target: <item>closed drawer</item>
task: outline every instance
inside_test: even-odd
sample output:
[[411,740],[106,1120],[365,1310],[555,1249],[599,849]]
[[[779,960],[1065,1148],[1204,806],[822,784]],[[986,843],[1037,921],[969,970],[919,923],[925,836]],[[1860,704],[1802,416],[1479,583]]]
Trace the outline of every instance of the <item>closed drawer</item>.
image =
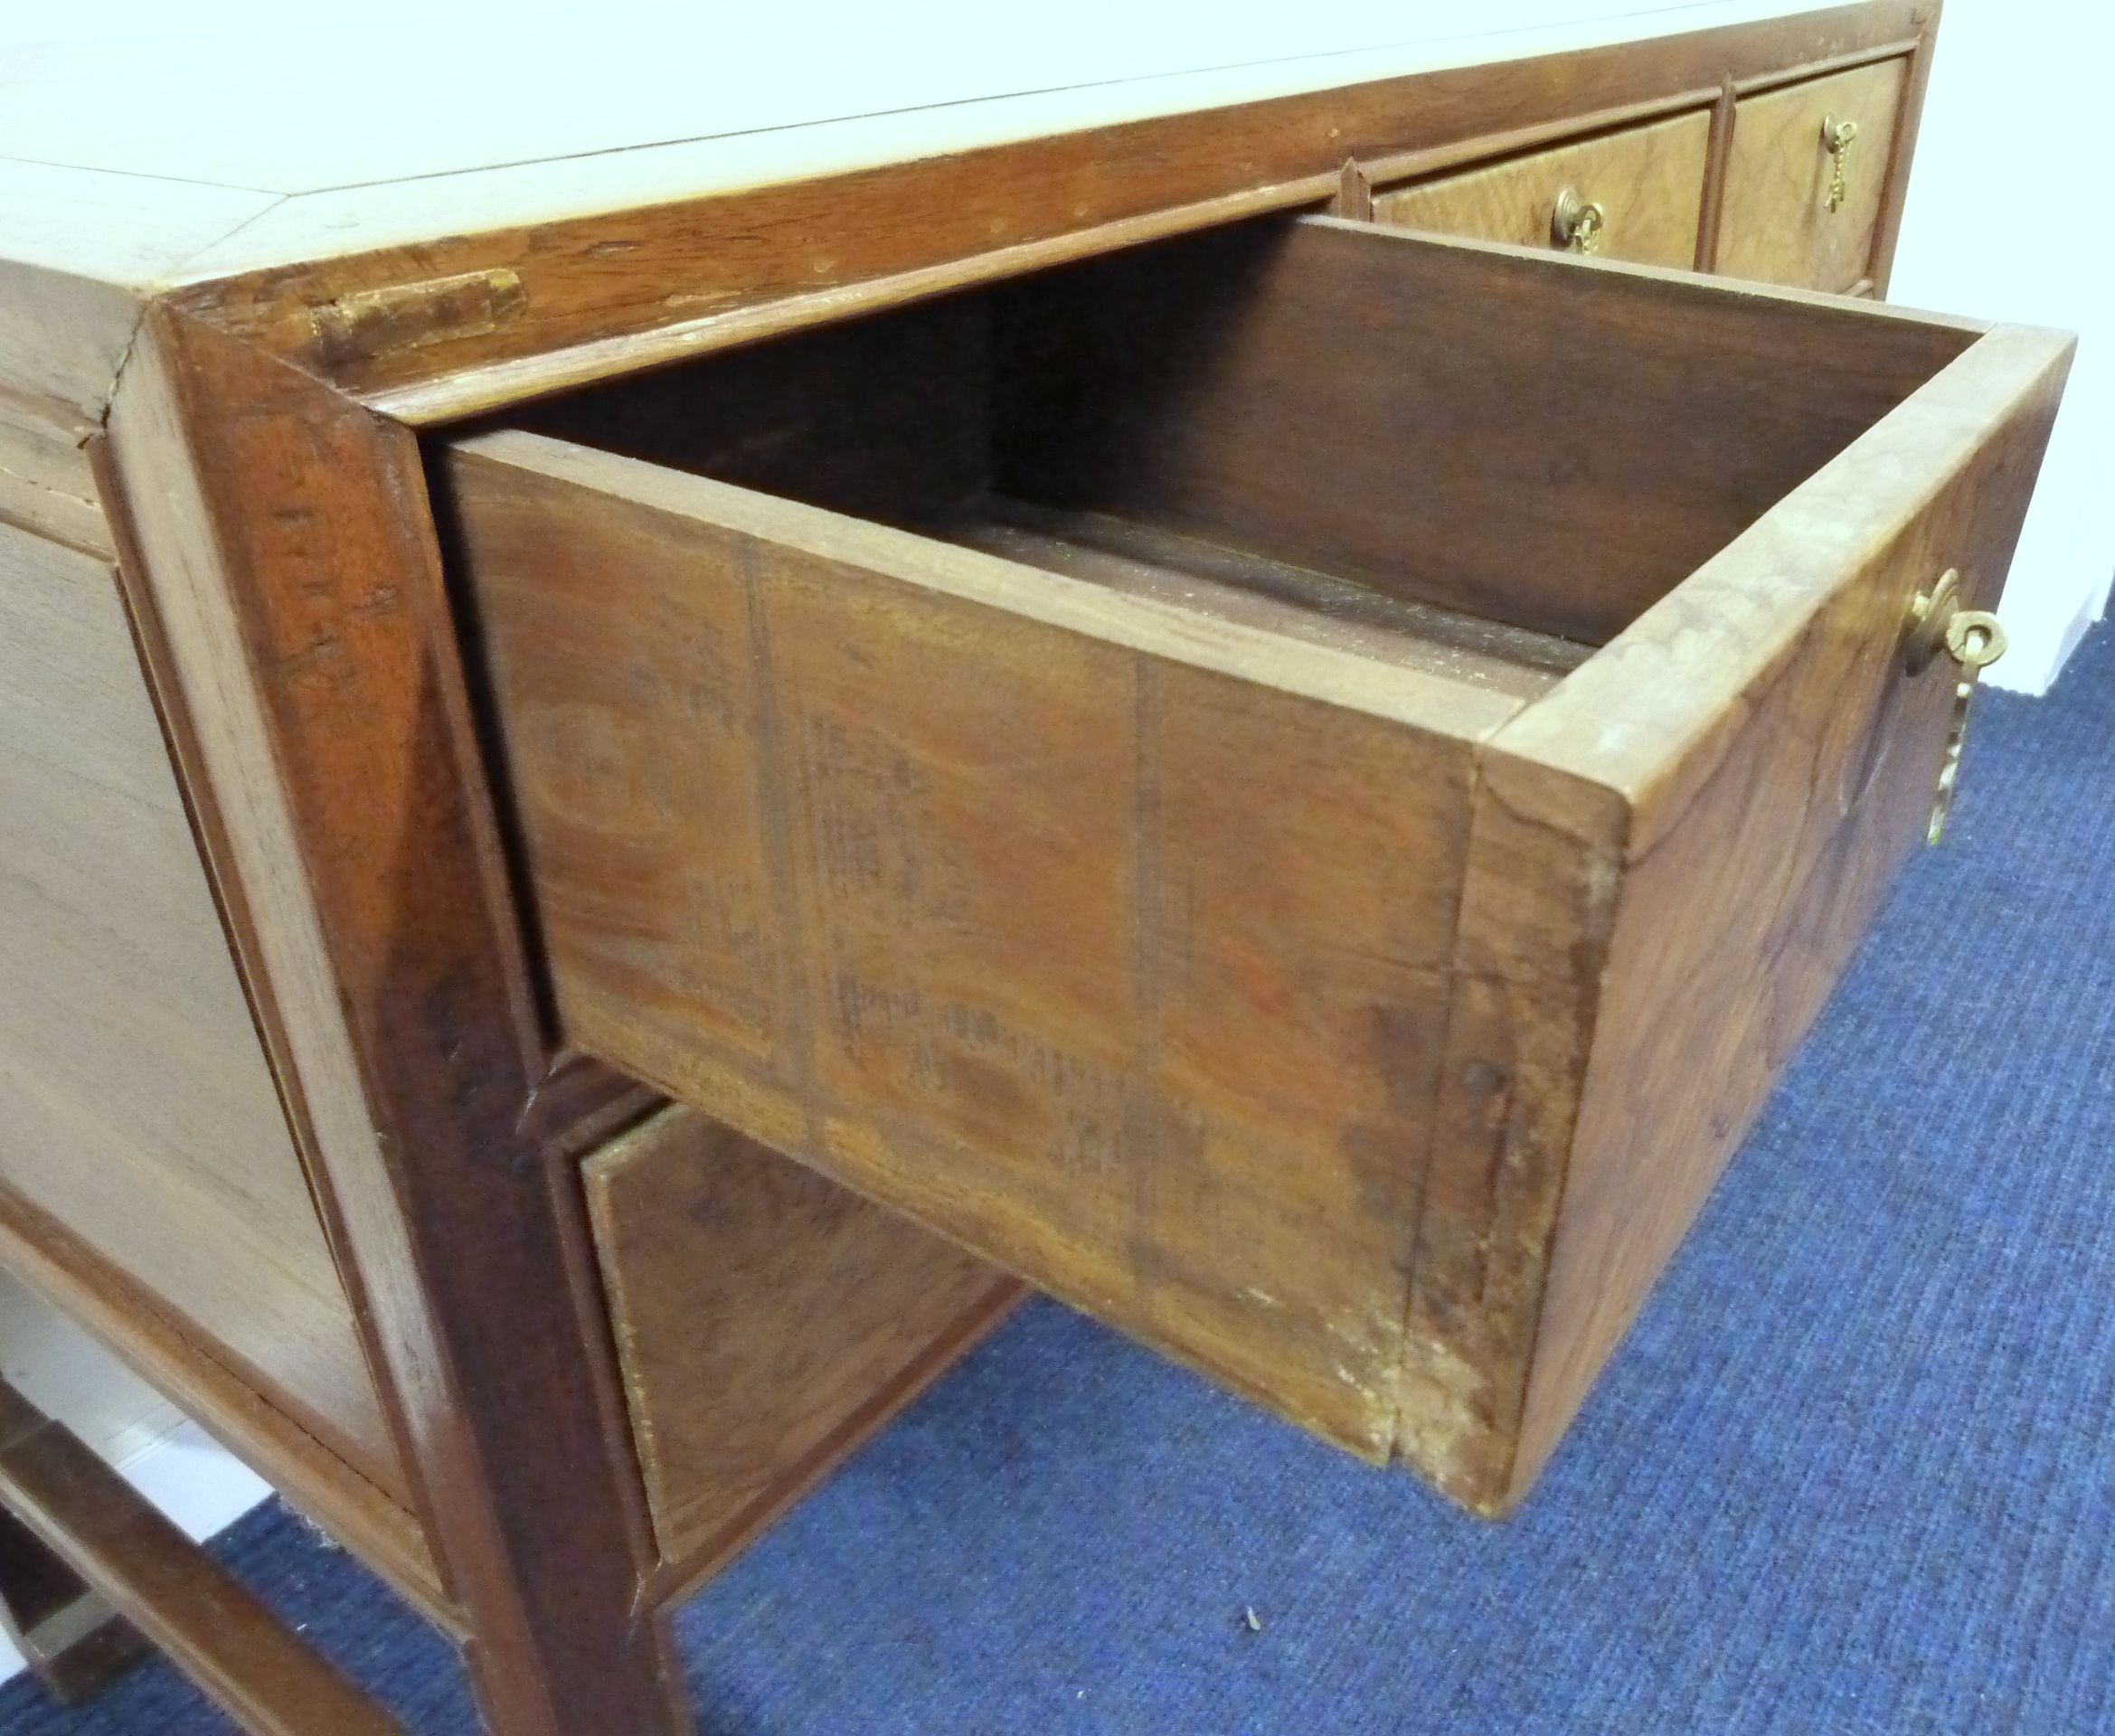
[[1746,98],[1737,103],[1725,182],[1717,269],[1724,275],[1842,293],[1868,282],[1907,65],[1897,59]]
[[1986,605],[1999,589],[2070,351],[2065,338],[1343,222],[1236,226],[793,337],[583,395],[456,446],[444,467],[554,1000],[569,1041],[916,1218],[1364,1456],[1404,1458],[1459,1501],[1496,1512],[1525,1487],[1813,1016],[1930,808],[1954,697],[1946,657],[1909,674],[1902,649],[1911,600],[1947,567]]
[[1018,1283],[921,1228],[693,1112],[673,1108],[599,1151],[584,1166],[587,1198],[653,1523],[663,1558],[690,1575],[717,1565],[976,1343],[1023,1295]]
[[[1476,169],[1398,187],[1375,189],[1373,203],[1374,221],[1393,225],[1541,247],[1571,247],[1612,259],[1687,269],[1695,263],[1710,130],[1708,112],[1701,110]],[[1582,222],[1579,213],[1590,204],[1598,214]]]

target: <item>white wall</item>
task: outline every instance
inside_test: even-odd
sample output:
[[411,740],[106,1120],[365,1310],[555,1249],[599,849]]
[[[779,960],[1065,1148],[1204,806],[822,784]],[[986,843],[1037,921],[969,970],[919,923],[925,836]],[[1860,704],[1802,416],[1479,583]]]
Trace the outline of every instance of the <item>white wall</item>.
[[1946,0],[1889,298],[1906,305],[2069,329],[2081,335],[2077,359],[2000,611],[2013,647],[1986,678],[2025,692],[2044,692],[2091,620],[2103,612],[2115,564],[2115,154],[2107,144],[2115,97],[2115,11],[2096,0]]

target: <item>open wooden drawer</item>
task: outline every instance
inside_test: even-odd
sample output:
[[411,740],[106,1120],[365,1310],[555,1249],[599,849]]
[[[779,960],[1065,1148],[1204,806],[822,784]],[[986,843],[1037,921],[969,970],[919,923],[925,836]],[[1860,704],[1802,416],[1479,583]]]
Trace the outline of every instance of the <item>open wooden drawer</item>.
[[1944,653],[1909,674],[1912,602],[1951,568],[1969,604],[1995,600],[2068,363],[2068,338],[1524,250],[1309,218],[1228,228],[787,338],[559,401],[455,447],[445,467],[526,872],[566,1040],[925,1222],[1361,1455],[1402,1458],[1477,1511],[1500,1511],[1530,1482],[1831,986],[1933,801],[1959,673]]

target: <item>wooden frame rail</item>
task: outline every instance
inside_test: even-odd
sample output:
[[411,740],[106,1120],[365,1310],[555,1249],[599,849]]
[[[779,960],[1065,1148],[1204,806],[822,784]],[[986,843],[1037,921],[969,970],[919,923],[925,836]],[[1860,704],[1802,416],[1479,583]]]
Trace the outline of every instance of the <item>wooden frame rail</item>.
[[400,1736],[402,1728],[61,1424],[44,1415],[9,1384],[0,1381],[0,1503],[46,1550],[170,1658],[236,1722],[254,1736]]

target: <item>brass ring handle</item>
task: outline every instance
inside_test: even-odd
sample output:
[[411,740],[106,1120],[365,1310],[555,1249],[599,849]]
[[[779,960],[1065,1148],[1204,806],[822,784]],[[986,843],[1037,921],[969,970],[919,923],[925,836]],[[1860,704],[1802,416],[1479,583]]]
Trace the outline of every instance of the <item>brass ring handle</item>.
[[1859,130],[1857,121],[1831,115],[1825,117],[1822,125],[1822,141],[1830,159],[1830,173],[1823,201],[1824,208],[1832,213],[1840,209],[1846,200],[1846,161]]
[[1944,640],[1949,653],[1965,670],[1977,671],[2000,659],[2009,646],[2005,628],[1995,615],[1980,610],[1957,610],[1948,624]]
[[1598,203],[1584,199],[1575,189],[1566,187],[1558,193],[1553,213],[1551,230],[1554,246],[1582,254],[1597,252],[1606,223],[1605,209]]

